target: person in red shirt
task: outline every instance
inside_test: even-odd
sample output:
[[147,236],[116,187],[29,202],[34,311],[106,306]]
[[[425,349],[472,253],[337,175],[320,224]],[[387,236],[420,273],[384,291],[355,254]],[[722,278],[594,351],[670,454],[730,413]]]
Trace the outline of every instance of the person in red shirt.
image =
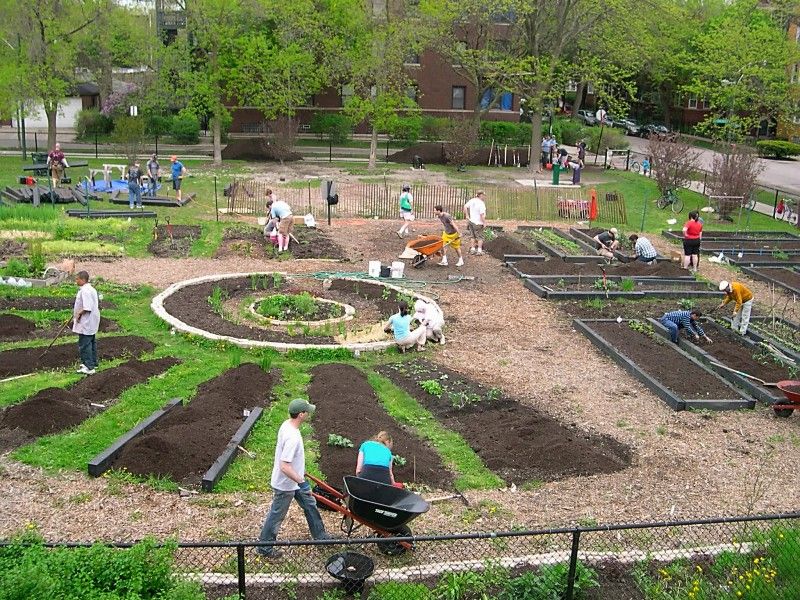
[[65,168],[69,166],[64,154],[61,149],[60,144],[56,143],[53,151],[48,154],[47,163],[51,176],[53,188],[58,188],[65,173]]
[[683,262],[683,267],[693,272],[697,272],[699,265],[699,260],[702,231],[703,226],[697,211],[693,211],[689,213],[689,219],[683,227],[683,249],[684,253]]

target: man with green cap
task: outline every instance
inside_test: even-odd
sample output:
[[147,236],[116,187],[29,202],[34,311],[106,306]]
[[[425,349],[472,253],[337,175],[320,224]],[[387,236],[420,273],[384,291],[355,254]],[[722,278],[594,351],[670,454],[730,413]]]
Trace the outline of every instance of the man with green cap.
[[[313,539],[327,539],[331,536],[327,534],[309,483],[305,478],[305,458],[303,442],[299,427],[315,410],[316,406],[303,399],[295,399],[290,402],[288,409],[290,418],[283,422],[278,433],[271,482],[273,498],[270,510],[266,518],[259,536],[259,542],[274,542],[291,503],[293,497],[303,510]],[[257,547],[257,553],[268,558],[278,558],[283,554],[279,549],[268,546]]]

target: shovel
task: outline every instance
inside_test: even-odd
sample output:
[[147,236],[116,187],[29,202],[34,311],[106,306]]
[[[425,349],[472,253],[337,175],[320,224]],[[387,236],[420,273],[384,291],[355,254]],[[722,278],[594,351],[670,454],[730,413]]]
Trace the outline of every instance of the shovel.
[[68,325],[72,319],[70,316],[62,325],[58,331],[56,335],[45,350],[39,355],[37,360],[41,360],[45,355],[51,348],[63,332]]
[[712,361],[709,361],[711,365],[736,374],[755,381],[766,387],[777,387],[777,383],[767,382],[761,379],[746,373],[728,367]]

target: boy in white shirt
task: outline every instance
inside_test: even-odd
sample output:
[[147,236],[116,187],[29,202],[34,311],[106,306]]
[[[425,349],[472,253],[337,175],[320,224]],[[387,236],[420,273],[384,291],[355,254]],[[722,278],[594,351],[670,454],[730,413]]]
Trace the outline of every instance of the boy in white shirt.
[[73,322],[72,331],[78,334],[78,344],[81,363],[77,373],[90,375],[95,373],[98,363],[96,344],[96,334],[99,328],[100,321],[99,300],[97,292],[89,282],[89,274],[85,271],[80,271],[76,276],[76,282],[79,287],[76,297],[73,310]]
[[484,200],[485,194],[483,191],[478,191],[476,195],[465,204],[464,208],[468,221],[468,229],[472,237],[472,246],[470,249],[470,254],[483,255],[483,232],[485,224],[486,214],[486,208]]

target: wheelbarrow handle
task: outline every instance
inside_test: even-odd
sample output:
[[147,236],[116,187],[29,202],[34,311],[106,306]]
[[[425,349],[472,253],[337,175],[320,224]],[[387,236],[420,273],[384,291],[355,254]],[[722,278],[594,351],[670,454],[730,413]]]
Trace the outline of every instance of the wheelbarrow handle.
[[306,478],[310,479],[314,483],[322,489],[340,499],[344,499],[345,496],[338,490],[332,487],[322,480],[310,474],[306,473]]

